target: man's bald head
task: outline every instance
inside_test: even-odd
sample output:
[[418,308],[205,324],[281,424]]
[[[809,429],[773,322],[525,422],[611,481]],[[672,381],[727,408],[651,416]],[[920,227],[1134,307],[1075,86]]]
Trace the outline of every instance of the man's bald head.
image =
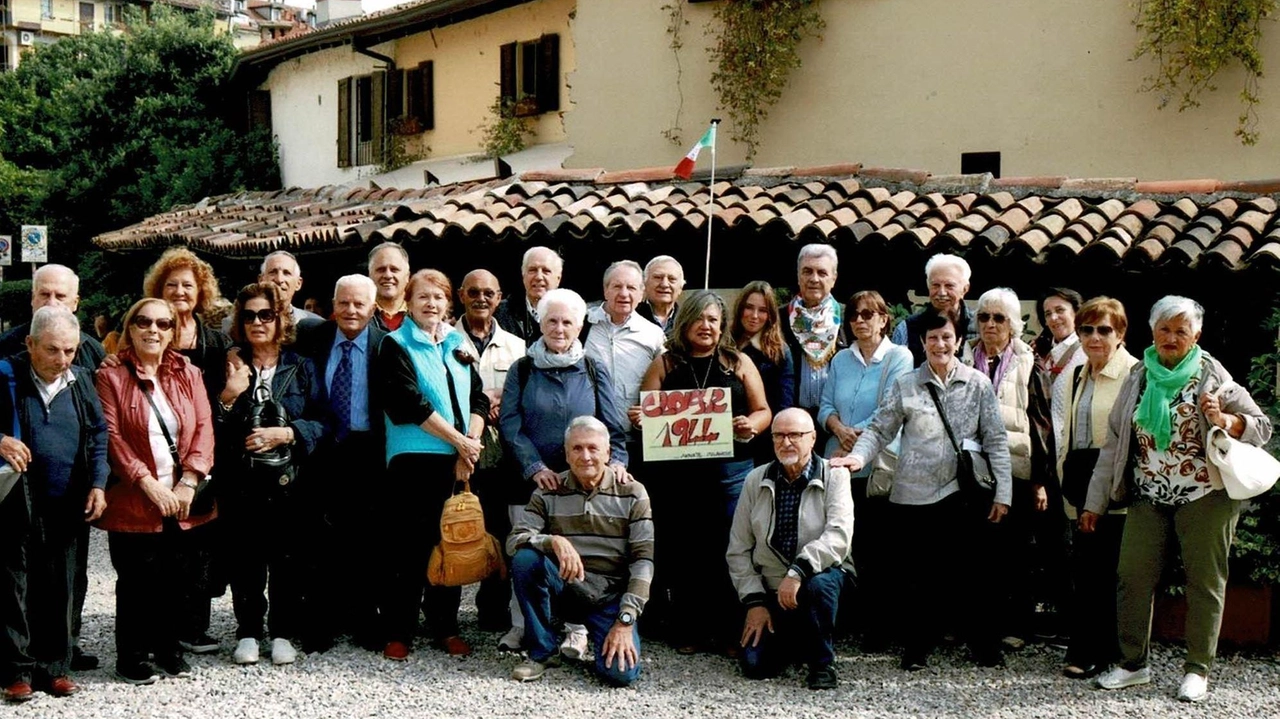
[[773,445],[776,458],[788,474],[801,472],[810,460],[816,440],[814,422],[808,412],[799,408],[789,408],[780,412],[775,416],[772,426]]
[[478,269],[470,272],[465,276],[458,292],[460,302],[464,308],[464,316],[474,326],[480,328],[487,327],[502,297],[499,284],[495,275],[485,269]]
[[812,431],[815,427],[812,417],[808,412],[800,408],[792,407],[780,411],[774,418],[772,426],[775,432],[781,428],[783,432]]

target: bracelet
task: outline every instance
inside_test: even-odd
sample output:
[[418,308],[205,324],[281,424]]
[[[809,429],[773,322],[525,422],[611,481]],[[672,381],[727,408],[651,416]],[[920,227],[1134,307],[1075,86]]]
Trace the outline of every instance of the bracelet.
[[198,489],[199,483],[196,481],[188,479],[184,477],[179,480],[179,485],[193,489]]

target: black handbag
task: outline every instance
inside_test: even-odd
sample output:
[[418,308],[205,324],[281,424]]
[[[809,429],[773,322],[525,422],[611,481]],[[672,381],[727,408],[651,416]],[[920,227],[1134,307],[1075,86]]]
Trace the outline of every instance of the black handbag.
[[[182,471],[182,465],[176,444],[160,414],[159,409],[152,395],[152,385],[138,380],[139,387],[143,394],[148,400],[169,450],[174,468],[174,483],[176,487],[180,482]],[[215,495],[211,476],[206,476],[197,482],[194,494],[187,516],[196,516],[208,514],[213,511],[215,504]]]
[[995,492],[995,480],[985,453],[981,451],[962,449],[954,434],[940,399],[933,384],[925,384],[939,412],[945,430],[957,457],[956,479],[962,494],[972,503],[987,505],[993,501]]
[[1078,510],[1084,506],[1087,496],[1093,472],[1101,450],[1097,448],[1086,448],[1084,449],[1071,449],[1064,456],[1062,471],[1062,486],[1063,498]]
[[[290,445],[283,444],[265,451],[247,451],[244,455],[246,466],[254,476],[272,481],[279,487],[286,487],[297,477]],[[253,390],[248,413],[248,426],[250,430],[262,428],[288,427],[290,422],[287,410],[280,404],[280,396],[274,394],[259,383]],[[273,383],[283,390],[289,386],[297,369],[295,365],[287,368]]]

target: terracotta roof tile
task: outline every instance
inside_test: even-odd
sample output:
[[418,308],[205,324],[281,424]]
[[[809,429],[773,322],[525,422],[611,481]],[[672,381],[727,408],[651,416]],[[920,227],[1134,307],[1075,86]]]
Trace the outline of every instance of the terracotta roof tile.
[[567,183],[572,182],[594,182],[605,173],[604,168],[580,168],[578,169],[555,169],[526,171],[520,175],[520,179],[525,182]]
[[1222,183],[1213,179],[1200,179],[1196,180],[1148,181],[1137,182],[1134,188],[1136,192],[1148,194],[1163,194],[1174,195],[1197,194],[1211,194],[1218,191]]
[[899,168],[864,167],[858,175],[865,177],[887,182],[901,182],[919,185],[926,181],[931,175],[928,171]]
[[998,188],[1011,187],[1043,189],[1050,190],[1059,189],[1068,178],[1064,176],[1030,176],[1026,177],[1011,177],[997,178],[992,181],[992,187]]
[[861,163],[847,163],[793,168],[789,174],[796,177],[846,177],[859,174],[862,168]]

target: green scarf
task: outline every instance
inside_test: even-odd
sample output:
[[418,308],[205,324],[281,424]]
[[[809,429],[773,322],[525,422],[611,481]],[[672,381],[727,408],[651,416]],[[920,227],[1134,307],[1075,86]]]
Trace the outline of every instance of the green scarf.
[[1173,398],[1201,368],[1202,349],[1196,344],[1174,369],[1169,369],[1161,364],[1154,346],[1149,346],[1144,352],[1143,361],[1146,372],[1146,385],[1135,414],[1135,422],[1154,437],[1155,447],[1159,452],[1168,449],[1171,437],[1171,415],[1170,404]]

